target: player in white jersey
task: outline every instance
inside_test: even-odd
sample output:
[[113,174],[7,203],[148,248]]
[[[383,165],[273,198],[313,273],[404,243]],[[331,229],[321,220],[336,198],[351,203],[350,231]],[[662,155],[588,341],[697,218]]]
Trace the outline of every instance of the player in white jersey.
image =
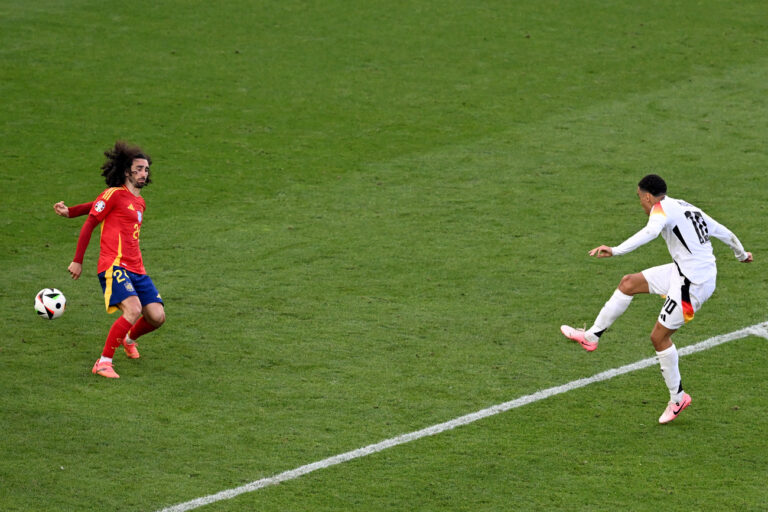
[[588,351],[595,351],[600,337],[626,310],[635,294],[652,293],[666,298],[651,334],[651,340],[656,351],[663,376],[670,393],[670,401],[658,422],[667,424],[691,403],[691,398],[683,389],[678,364],[678,352],[671,339],[674,332],[690,320],[715,290],[717,269],[710,240],[713,236],[730,246],[738,260],[747,263],[753,261],[752,254],[745,251],[740,241],[730,230],[707,215],[700,209],[686,202],[666,195],[667,187],[663,179],[657,175],[646,175],[639,183],[637,193],[644,211],[650,216],[644,228],[615,248],[603,245],[589,251],[589,255],[602,258],[626,254],[656,238],[661,234],[668,247],[673,263],[650,268],[638,273],[623,276],[617,289],[599,313],[592,327],[586,331],[563,325],[560,330],[567,337],[578,342]]

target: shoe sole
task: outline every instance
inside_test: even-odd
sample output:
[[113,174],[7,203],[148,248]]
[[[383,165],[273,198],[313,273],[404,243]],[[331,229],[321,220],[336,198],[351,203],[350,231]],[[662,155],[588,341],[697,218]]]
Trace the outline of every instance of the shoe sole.
[[96,375],[103,376],[101,377],[116,379],[114,378],[119,378],[119,375],[116,374],[112,375],[106,374],[102,372],[98,371],[96,372],[91,372],[94,373]]

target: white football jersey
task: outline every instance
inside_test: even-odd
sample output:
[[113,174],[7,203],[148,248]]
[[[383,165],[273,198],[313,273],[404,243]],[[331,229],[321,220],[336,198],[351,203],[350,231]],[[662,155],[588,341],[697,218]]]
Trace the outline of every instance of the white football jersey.
[[667,196],[652,207],[647,225],[640,231],[612,250],[615,256],[625,254],[656,238],[660,233],[666,243],[671,256],[678,266],[682,274],[693,283],[699,284],[715,278],[717,272],[715,258],[709,237],[715,237],[730,246],[739,260],[747,259],[747,255],[740,241],[730,230],[707,215],[700,209],[684,201]]

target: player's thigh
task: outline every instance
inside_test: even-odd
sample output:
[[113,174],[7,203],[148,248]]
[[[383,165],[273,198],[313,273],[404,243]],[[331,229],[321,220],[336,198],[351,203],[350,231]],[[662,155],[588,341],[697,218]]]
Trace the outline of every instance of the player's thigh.
[[649,293],[662,296],[666,299],[657,318],[658,324],[651,336],[655,346],[662,328],[672,331],[679,329],[685,322],[682,301],[682,286],[684,278],[680,276],[677,267],[674,263],[644,269],[642,273],[648,284]]
[[158,291],[151,278],[147,275],[141,275],[133,274],[132,277],[137,293],[143,304],[147,304],[155,302],[163,303],[162,299]]
[[156,320],[160,320],[164,315],[163,301],[158,291],[151,278],[145,274],[137,274],[131,273],[131,278],[136,292],[144,308],[144,312],[145,316],[149,315]]
[[698,311],[707,300],[711,297],[715,290],[716,286],[715,280],[711,280],[701,284],[691,284],[689,288],[690,302],[694,311]]
[[644,293],[649,293],[649,287],[647,281],[641,271],[640,273],[630,274],[623,276],[619,285],[618,288],[622,293],[629,295],[634,295]]
[[[136,290],[132,283],[130,273],[121,267],[114,266],[98,274],[99,279],[104,295],[106,308],[108,313],[112,313],[119,310],[128,315],[127,319],[131,320],[133,313],[137,312],[141,314],[141,303],[140,298],[137,298],[135,304],[130,298],[136,298],[137,294]],[[134,308],[138,306],[137,310]]]
[[641,272],[648,285],[648,293],[664,296],[668,294],[674,280],[676,282],[676,276],[679,277],[679,273],[675,264],[671,263],[646,269]]
[[123,299],[117,306],[121,311],[126,320],[133,323],[142,315],[142,306],[140,300],[136,295],[130,295]]

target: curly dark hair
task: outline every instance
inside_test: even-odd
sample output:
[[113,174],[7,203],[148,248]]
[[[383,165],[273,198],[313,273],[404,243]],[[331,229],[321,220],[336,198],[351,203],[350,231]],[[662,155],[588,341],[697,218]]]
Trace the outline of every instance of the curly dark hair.
[[[117,187],[122,186],[125,182],[126,177],[125,172],[131,169],[134,160],[138,158],[146,159],[151,166],[151,157],[137,146],[131,145],[124,141],[116,141],[114,147],[104,152],[107,159],[101,167],[107,186],[112,187]],[[151,183],[150,177],[150,173],[148,172],[145,184]]]
[[661,195],[665,195],[667,191],[667,186],[664,180],[659,176],[655,174],[649,174],[642,178],[638,184],[638,187],[642,190],[651,194],[657,197]]

